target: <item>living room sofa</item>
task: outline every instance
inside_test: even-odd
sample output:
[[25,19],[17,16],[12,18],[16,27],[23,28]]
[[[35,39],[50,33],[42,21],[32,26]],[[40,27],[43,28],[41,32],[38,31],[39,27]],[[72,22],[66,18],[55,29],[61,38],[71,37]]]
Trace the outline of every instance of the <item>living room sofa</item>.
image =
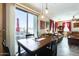
[[71,32],[68,36],[68,43],[70,44],[79,45],[79,32]]

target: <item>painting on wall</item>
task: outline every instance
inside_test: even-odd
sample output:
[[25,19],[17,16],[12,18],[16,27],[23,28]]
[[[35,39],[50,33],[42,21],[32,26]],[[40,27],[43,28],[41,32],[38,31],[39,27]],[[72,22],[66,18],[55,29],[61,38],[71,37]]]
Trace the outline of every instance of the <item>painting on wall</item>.
[[40,29],[45,29],[45,21],[40,21]]
[[74,28],[75,28],[79,27],[79,23],[74,23],[73,26],[74,24]]

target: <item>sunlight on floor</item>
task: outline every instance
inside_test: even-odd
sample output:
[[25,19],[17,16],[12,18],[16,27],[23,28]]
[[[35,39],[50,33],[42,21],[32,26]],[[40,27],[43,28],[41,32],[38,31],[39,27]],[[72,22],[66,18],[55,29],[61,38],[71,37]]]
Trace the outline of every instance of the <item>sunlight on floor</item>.
[[[60,41],[62,42],[58,44],[58,49],[57,50],[58,54],[57,55],[69,55],[70,51],[69,44],[68,46],[68,41],[67,37],[64,37],[62,41]],[[63,53],[64,53],[65,54],[63,54]]]
[[68,40],[67,37],[64,37],[62,41],[58,44],[57,49],[57,56],[79,56],[79,46],[71,45],[68,44]]

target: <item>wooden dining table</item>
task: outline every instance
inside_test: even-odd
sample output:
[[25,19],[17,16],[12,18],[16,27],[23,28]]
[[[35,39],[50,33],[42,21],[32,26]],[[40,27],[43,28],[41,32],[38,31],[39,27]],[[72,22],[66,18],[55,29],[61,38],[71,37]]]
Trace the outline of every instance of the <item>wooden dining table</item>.
[[33,38],[21,39],[17,41],[18,43],[18,52],[20,56],[21,54],[21,47],[28,53],[32,55],[35,55],[38,51],[40,49],[43,47],[44,47],[49,44],[51,44],[51,49],[52,47],[52,42],[56,42],[56,40],[51,38],[41,37],[43,38],[37,38],[35,41],[35,38]]

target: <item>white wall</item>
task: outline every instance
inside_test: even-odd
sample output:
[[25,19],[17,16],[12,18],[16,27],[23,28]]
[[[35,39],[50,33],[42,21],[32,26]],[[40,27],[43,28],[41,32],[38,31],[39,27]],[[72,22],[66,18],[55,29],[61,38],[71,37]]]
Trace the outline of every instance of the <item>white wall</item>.
[[50,20],[45,16],[44,17],[42,20],[41,15],[39,15],[38,18],[38,35],[40,35],[46,32],[46,22],[45,25],[45,29],[40,29],[40,20],[45,21],[45,22]]
[[15,47],[14,49],[15,45],[15,43],[14,45],[15,41],[15,35],[14,37],[15,30],[15,25],[14,27],[15,23],[15,4],[11,4],[13,3],[9,4],[6,4],[6,46],[9,48],[10,52],[11,55],[15,55]]
[[[75,21],[72,21],[74,15],[76,19],[79,19],[79,13],[78,12],[74,12],[70,11],[72,12],[65,13],[58,15],[54,16],[53,19],[55,21],[71,21],[71,31],[79,31],[79,28],[75,28],[74,29],[73,24]],[[78,20],[77,22],[79,22]],[[76,13],[76,14],[75,15],[75,13]]]

